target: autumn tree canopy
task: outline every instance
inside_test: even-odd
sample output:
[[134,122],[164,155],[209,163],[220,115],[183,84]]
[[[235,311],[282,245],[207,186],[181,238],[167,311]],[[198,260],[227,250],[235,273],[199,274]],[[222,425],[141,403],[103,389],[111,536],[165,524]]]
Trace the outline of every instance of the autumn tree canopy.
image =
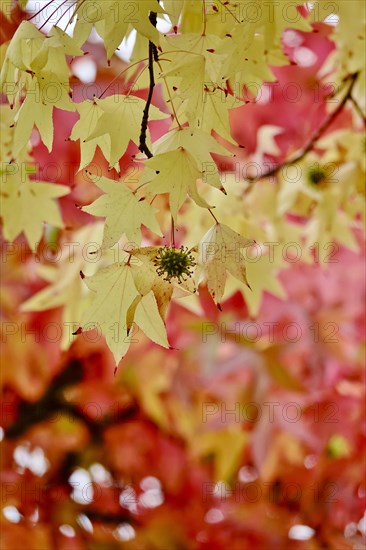
[[365,543],[364,424],[364,251],[365,109],[365,4],[360,0],[299,2],[246,0],[3,0],[1,4],[1,121],[2,387],[2,547],[6,550],[93,549],[184,550],[361,549]]

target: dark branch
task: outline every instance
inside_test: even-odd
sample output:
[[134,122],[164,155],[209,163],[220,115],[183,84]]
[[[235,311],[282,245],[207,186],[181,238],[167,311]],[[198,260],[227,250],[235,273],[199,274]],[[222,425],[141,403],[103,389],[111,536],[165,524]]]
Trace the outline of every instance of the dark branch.
[[[146,143],[146,137],[149,115],[149,111],[152,99],[154,89],[155,85],[154,72],[154,61],[158,61],[158,52],[156,47],[154,43],[149,40],[149,59],[148,63],[149,75],[149,91],[145,107],[143,113],[143,117],[141,125],[141,131],[139,141],[139,150],[144,153],[149,159],[153,156]],[[156,27],[157,19],[157,12],[150,12],[149,17],[151,23]]]
[[80,420],[88,429],[95,441],[101,440],[103,431],[107,426],[117,423],[127,421],[134,417],[138,411],[136,403],[132,402],[124,406],[122,402],[120,410],[116,410],[109,415],[107,413],[102,419],[94,419],[88,416],[83,409],[83,403],[68,403],[63,397],[63,390],[69,386],[82,381],[83,379],[83,368],[81,363],[77,360],[72,360],[63,371],[56,376],[41,399],[35,403],[21,402],[17,420],[5,429],[5,436],[10,439],[22,436],[29,429],[34,425],[40,422],[47,421],[55,421],[55,419],[62,417],[72,420]]

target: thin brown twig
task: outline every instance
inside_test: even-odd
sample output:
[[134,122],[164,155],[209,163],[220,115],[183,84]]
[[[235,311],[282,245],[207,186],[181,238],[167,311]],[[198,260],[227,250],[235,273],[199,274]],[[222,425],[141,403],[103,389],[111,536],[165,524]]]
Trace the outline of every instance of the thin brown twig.
[[261,179],[275,175],[285,167],[296,163],[303,159],[307,154],[310,151],[314,148],[314,146],[328,128],[334,121],[343,109],[347,102],[352,99],[352,91],[357,80],[359,74],[358,72],[348,76],[351,82],[346,94],[334,110],[318,128],[302,151],[294,157],[277,165],[273,168],[258,176],[245,178],[250,182],[255,182]]
[[[146,58],[133,63],[129,65],[119,73],[118,74],[107,86],[101,94],[100,93],[99,99],[101,99],[106,92],[112,85],[117,79],[118,79],[126,72],[131,68],[136,65],[140,64],[148,60]],[[144,70],[146,67],[145,65]]]
[[[53,16],[58,10],[60,8],[69,1],[67,0],[63,0],[63,2],[57,6],[54,10],[42,24],[39,28],[39,30],[41,30]],[[69,8],[60,16],[63,17],[67,12]]]
[[350,95],[349,99],[353,105],[356,111],[359,115],[363,122],[364,126],[366,126],[366,116],[363,112],[362,109],[358,103],[352,95]]
[[69,20],[65,27],[64,31],[65,33],[67,29],[73,20],[75,16],[86,0],[80,0],[78,4],[76,0],[76,2],[72,5],[75,6],[76,4],[76,7]]

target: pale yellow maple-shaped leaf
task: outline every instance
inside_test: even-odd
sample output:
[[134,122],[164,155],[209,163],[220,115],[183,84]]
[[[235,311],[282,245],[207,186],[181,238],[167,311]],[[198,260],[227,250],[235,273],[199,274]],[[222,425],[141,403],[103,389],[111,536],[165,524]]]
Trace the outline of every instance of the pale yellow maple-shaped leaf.
[[90,277],[86,277],[84,281],[88,288],[95,293],[91,304],[84,313],[81,320],[81,331],[87,331],[96,328],[105,336],[107,344],[113,354],[117,365],[126,354],[130,345],[132,335],[127,333],[127,314],[128,310],[138,294],[134,281],[132,273],[132,267],[126,263],[116,263],[101,269],[94,275]]
[[[76,23],[73,33],[73,37],[76,43],[81,46],[86,42],[94,25],[95,25],[100,21],[104,21],[109,17],[116,19],[116,16],[113,11],[116,4],[116,0],[107,0],[96,2],[93,0],[79,0],[75,5],[75,10],[73,16],[74,18],[76,14]],[[128,25],[124,20],[120,24],[122,40],[124,31]]]
[[[324,0],[316,0],[316,3],[321,5],[316,6],[315,13],[319,13],[321,20],[325,20],[331,27],[333,32],[330,38],[336,42],[336,47],[328,58],[321,71],[322,74],[329,74],[330,70],[337,70],[333,78],[338,82],[346,75],[348,76],[357,72],[363,72],[363,80],[365,77],[365,50],[366,28],[366,7],[365,3],[358,0],[350,0],[334,3],[329,3]],[[364,100],[364,94],[365,90],[363,90],[363,102]]]
[[[38,128],[42,140],[50,152],[52,148],[53,136],[53,109],[56,105],[60,109],[73,111],[74,107],[68,94],[70,90],[69,81],[70,70],[65,55],[83,55],[82,51],[76,47],[71,38],[59,28],[53,26],[47,38],[30,24],[19,26],[19,33],[15,34],[9,46],[1,77],[3,88],[11,103],[16,102],[14,121],[15,126],[13,155],[17,156],[27,144],[34,125]],[[20,99],[25,92],[25,99],[20,106]]]
[[39,131],[42,140],[49,152],[52,150],[53,138],[53,119],[52,121],[53,107],[51,104],[45,104],[33,94],[29,94],[24,101],[15,118],[14,146],[13,151],[14,156],[17,156],[20,152],[27,144],[30,138],[34,126],[36,125]]
[[[222,82],[218,75],[223,56],[219,56],[216,52],[220,44],[220,38],[213,35],[188,34],[170,37],[166,37],[162,48],[168,51],[167,56],[172,61],[162,75],[175,90],[175,94],[172,99],[178,98],[182,101],[186,100],[185,109],[185,115],[193,128],[200,125],[204,104],[204,93],[205,86],[213,88]],[[182,49],[186,55],[181,55]]]
[[215,303],[219,304],[224,294],[227,271],[239,280],[249,287],[249,284],[246,277],[246,271],[245,260],[243,255],[241,249],[249,247],[255,243],[254,241],[246,238],[235,232],[227,226],[223,224],[215,223],[203,237],[199,245],[199,263],[202,267],[207,280],[208,289]]
[[178,150],[157,155],[144,162],[149,171],[147,177],[156,172],[156,176],[154,177],[149,185],[149,191],[154,194],[169,193],[169,201],[171,213],[175,222],[177,221],[177,214],[180,208],[186,199],[187,194],[193,199],[198,206],[205,208],[212,208],[199,194],[197,188],[197,180],[202,179],[203,173],[198,169],[194,159],[190,153],[181,146]]
[[338,261],[334,255],[337,250],[337,245],[333,249],[331,244],[335,241],[356,252],[359,252],[359,246],[352,230],[356,225],[354,220],[343,209],[339,208],[339,198],[334,189],[330,189],[324,192],[322,199],[313,211],[312,216],[307,225],[304,232],[308,246],[312,247],[316,242],[320,253],[320,261],[325,252],[325,261],[330,263]]
[[[203,33],[205,27],[207,35],[216,35],[221,37],[230,31],[235,20],[230,13],[227,8],[231,11],[235,11],[235,7],[227,6],[228,2],[217,2],[213,3],[205,2],[205,6],[195,0],[185,0],[181,16],[181,22],[180,29],[183,34],[192,33]],[[206,17],[203,17],[203,9],[205,7]],[[238,3],[235,1],[234,6]]]
[[[141,123],[146,102],[140,98],[134,96],[120,95],[116,95],[103,99],[94,99],[97,104],[104,112],[99,118],[94,129],[84,141],[88,142],[94,139],[99,146],[100,139],[106,135],[110,136],[111,147],[110,154],[106,157],[109,162],[110,168],[113,168],[126,151],[130,140],[139,145],[140,134],[141,130]],[[168,116],[155,107],[150,105],[149,116],[149,120],[161,120]]]
[[169,349],[169,345],[167,337],[165,324],[160,314],[156,299],[153,290],[140,297],[138,301],[137,306],[134,310],[133,320],[149,339],[158,344]]
[[184,0],[165,0],[164,5],[164,7],[174,29],[178,27],[179,18],[181,14],[184,4]]
[[[221,66],[221,61],[225,58],[217,53],[220,49],[222,42],[219,36],[197,33],[186,33],[179,35],[165,36],[161,43],[163,51],[169,51],[168,57],[172,59],[172,70],[176,62],[182,69],[185,64],[190,64],[197,55],[203,56],[205,60],[205,77],[206,81],[216,83],[221,81],[219,74]],[[181,63],[181,51],[184,50],[186,57],[187,55],[186,63]],[[192,85],[196,85],[195,76],[193,72],[189,75]],[[204,82],[200,83],[203,87]]]
[[[23,71],[31,70],[31,63],[36,54],[38,53],[45,39],[45,35],[38,30],[33,24],[28,21],[23,21],[17,29],[8,46],[6,56],[6,64],[9,64]],[[2,69],[1,80],[3,83],[4,76],[7,72],[9,68],[5,65]]]
[[133,192],[122,183],[107,178],[90,175],[92,180],[105,194],[100,197],[89,206],[84,206],[82,210],[95,216],[106,216],[102,248],[107,248],[111,247],[125,234],[129,241],[138,246],[141,242],[141,225],[144,225],[157,234],[163,236],[156,218],[156,214],[157,210],[146,201],[138,198],[134,192]]
[[54,107],[68,111],[74,111],[75,107],[68,94],[69,85],[67,80],[62,82],[54,71],[42,71],[34,77],[28,85],[27,94],[22,104],[14,117],[14,122],[15,126],[14,137],[13,153],[16,157],[19,153],[27,144],[34,126],[36,126],[40,134],[41,139],[46,146],[50,153],[52,149],[54,132],[53,123],[53,111]]
[[[183,100],[187,100],[185,111],[187,118],[193,126],[195,123],[195,118],[200,118],[203,108],[203,98],[204,100],[203,88],[205,81],[205,69],[206,59],[202,54],[179,57],[178,60],[170,65],[168,70],[164,71],[161,76],[170,80],[170,77],[178,77],[177,88],[175,95],[179,97]],[[176,83],[170,83],[172,85]]]
[[212,130],[231,143],[238,144],[231,136],[231,129],[229,115],[229,111],[234,108],[237,108],[245,104],[233,95],[228,94],[220,88],[213,90],[206,87],[202,94],[203,96],[203,107],[201,119],[196,122],[202,130],[210,134]]
[[181,146],[190,153],[195,160],[198,170],[203,171],[203,181],[223,191],[219,173],[219,169],[210,154],[216,154],[228,157],[235,156],[227,150],[224,146],[219,143],[209,134],[199,129],[183,128],[179,128],[171,131],[164,135],[153,144],[153,152],[155,155],[177,150]]
[[0,157],[6,170],[10,174],[11,172],[15,173],[22,174],[22,170],[27,174],[34,173],[36,172],[36,168],[33,163],[29,153],[31,148],[24,148],[16,158],[17,163],[14,163],[13,149],[14,135],[14,129],[13,120],[14,114],[8,103],[5,103],[0,106]]
[[34,56],[30,65],[31,69],[37,74],[40,72],[45,73],[51,73],[54,75],[53,80],[54,84],[69,86],[70,68],[65,56],[70,56],[75,57],[84,55],[84,53],[77,45],[73,39],[58,27],[53,26],[49,32],[46,40],[43,41],[42,46],[39,50],[36,56]]
[[31,63],[34,57],[42,46],[45,37],[34,25],[27,21],[23,21],[18,28],[8,45],[2,65],[0,76],[0,86],[3,93],[7,96],[10,105],[19,104],[20,91],[29,87],[32,82],[32,76],[25,71],[32,71],[31,67]]
[[[97,327],[106,338],[107,344],[114,356],[117,365],[125,355],[131,343],[136,341],[134,333],[130,330],[133,322],[154,342],[164,347],[169,348],[164,320],[152,286],[152,278],[144,281],[144,275],[150,276],[147,271],[141,273],[141,267],[128,262],[126,263],[116,263],[101,269],[94,276],[83,279],[86,284],[95,294],[91,304],[82,316],[81,328],[77,332],[90,330]],[[140,281],[143,286],[143,293],[141,287],[134,281]]]
[[1,215],[3,219],[3,228],[4,236],[6,240],[12,241],[23,232],[32,250],[35,251],[41,239],[43,231],[43,223],[47,223],[59,228],[63,228],[64,226],[56,199],[66,195],[71,191],[67,186],[27,180],[22,183],[21,178],[11,175],[6,175],[6,172],[2,177],[0,184],[1,192]]
[[[48,74],[42,82],[41,88],[36,80],[34,80],[34,90],[28,93],[20,108],[14,117],[15,129],[14,134],[13,153],[16,157],[27,144],[29,140],[34,126],[36,126],[42,140],[50,153],[52,149],[54,133],[53,120],[53,108],[56,106],[65,110],[73,111],[74,107],[64,90],[60,97],[60,101],[56,103],[52,102],[47,102],[43,100],[45,87],[47,86],[47,82],[53,85],[52,74]],[[60,86],[56,89],[61,90],[62,86]]]
[[164,13],[164,10],[156,0],[115,0],[110,1],[104,0],[79,0],[75,12],[77,15],[77,20],[74,32],[74,38],[80,46],[87,40],[94,24],[98,33],[104,41],[108,59],[110,59],[115,51],[121,43],[128,30],[129,26],[131,26],[148,39],[157,45],[159,42],[159,33],[149,20],[149,12]]
[[258,260],[256,260],[256,254],[253,254],[253,259],[246,262],[248,277],[253,283],[252,290],[244,286],[242,289],[249,312],[254,318],[258,313],[261,305],[264,292],[268,292],[281,299],[286,300],[286,293],[282,285],[278,279],[277,274],[280,267],[283,268],[287,267],[291,264],[286,264],[280,261],[276,255],[265,254],[262,252],[258,252]]
[[[229,35],[225,36],[219,52],[227,55],[226,60],[222,63],[221,76],[222,82],[229,78],[234,92],[241,95],[243,85],[260,84],[264,81],[274,81],[275,78],[269,68],[264,39],[263,35],[256,33],[256,25],[249,21],[236,26]],[[285,57],[284,63],[288,62]]]
[[99,146],[105,158],[109,158],[110,154],[110,136],[106,134],[97,138],[85,141],[95,128],[98,121],[104,112],[102,108],[94,101],[90,100],[86,100],[76,105],[76,109],[80,117],[73,127],[70,137],[71,140],[75,141],[80,140],[80,162],[79,171],[86,167],[92,162],[97,146]]
[[67,350],[75,338],[72,334],[78,327],[78,323],[88,297],[88,291],[81,279],[80,272],[92,275],[98,265],[86,253],[86,246],[92,243],[96,245],[101,242],[104,223],[98,222],[84,227],[74,233],[72,241],[63,243],[60,247],[61,257],[55,266],[45,265],[40,265],[37,271],[38,275],[47,280],[50,284],[23,303],[21,307],[21,311],[42,311],[59,307],[63,307],[62,317],[63,323],[61,349]]

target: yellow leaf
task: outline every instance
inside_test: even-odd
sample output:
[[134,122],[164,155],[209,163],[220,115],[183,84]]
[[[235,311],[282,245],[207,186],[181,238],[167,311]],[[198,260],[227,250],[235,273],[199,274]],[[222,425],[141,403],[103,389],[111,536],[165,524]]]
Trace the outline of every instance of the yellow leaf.
[[80,272],[91,274],[96,268],[96,263],[90,262],[84,248],[91,243],[96,244],[102,240],[103,223],[96,223],[87,225],[74,233],[70,245],[66,241],[61,248],[61,258],[55,266],[40,265],[37,270],[38,275],[49,282],[50,284],[23,303],[21,307],[21,311],[42,311],[63,306],[63,327],[61,345],[62,350],[68,349],[75,337],[71,335],[76,329],[89,293],[80,276]]
[[146,335],[149,338],[154,342],[166,348],[169,348],[169,344],[167,339],[166,328],[164,323],[160,315],[156,300],[153,291],[150,291],[149,293],[142,297],[137,306],[134,318],[134,322],[139,326]]
[[198,169],[203,171],[203,181],[223,191],[223,189],[219,175],[219,171],[210,154],[216,154],[233,158],[234,154],[230,153],[208,133],[199,129],[183,128],[179,128],[166,134],[154,143],[153,148],[154,155],[176,150],[182,147],[190,153],[195,160]]
[[105,111],[94,101],[87,100],[75,105],[80,118],[74,125],[70,138],[72,141],[80,140],[80,162],[79,171],[89,165],[93,160],[96,148],[98,144],[105,158],[110,158],[110,136],[106,134],[97,138],[91,140],[85,141],[94,130],[98,121]]
[[[110,168],[113,168],[126,151],[130,140],[132,140],[138,146],[141,129],[141,123],[146,102],[140,98],[133,96],[121,95],[117,95],[102,99],[94,99],[98,106],[104,111],[97,121],[96,126],[84,141],[88,142],[96,139],[97,145],[106,134],[110,136],[111,148],[110,154],[106,157],[109,162]],[[159,120],[168,117],[154,106],[150,106],[149,115],[149,120]]]
[[96,293],[91,304],[82,316],[81,327],[84,332],[96,328],[106,337],[106,341],[108,346],[112,352],[117,365],[128,350],[131,342],[131,335],[127,335],[127,311],[138,294],[133,278],[131,266],[126,263],[116,263],[104,268],[100,269],[96,274],[90,277],[86,277],[84,281],[89,289]]
[[33,181],[27,180],[22,182],[20,177],[15,175],[11,175],[4,173],[0,181],[1,197],[1,215],[3,219],[3,228],[4,236],[6,240],[12,241],[23,232],[32,250],[35,251],[43,233],[43,223],[47,223],[56,227],[63,228],[64,226],[56,199],[69,193],[70,189],[66,186]]
[[147,202],[138,198],[135,194],[122,183],[102,177],[90,176],[96,185],[106,194],[100,197],[90,205],[83,207],[83,211],[87,212],[95,216],[105,216],[106,218],[102,248],[107,248],[111,247],[120,239],[123,234],[127,235],[128,240],[138,246],[141,242],[141,225],[144,225],[157,234],[162,236],[156,217],[157,210]]
[[190,153],[181,146],[178,150],[165,153],[156,156],[146,161],[145,164],[149,169],[148,175],[153,173],[154,169],[157,174],[149,185],[149,191],[154,194],[165,193],[169,193],[169,198],[171,213],[176,223],[178,211],[186,199],[187,194],[195,201],[197,205],[207,209],[212,207],[198,194],[196,181],[203,177],[203,172],[198,169],[194,159]]
[[199,261],[207,278],[208,289],[215,303],[219,304],[224,294],[226,279],[226,270],[239,280],[249,286],[246,276],[246,270],[244,258],[240,250],[253,245],[254,241],[243,237],[225,225],[217,223],[204,235],[199,245]]

